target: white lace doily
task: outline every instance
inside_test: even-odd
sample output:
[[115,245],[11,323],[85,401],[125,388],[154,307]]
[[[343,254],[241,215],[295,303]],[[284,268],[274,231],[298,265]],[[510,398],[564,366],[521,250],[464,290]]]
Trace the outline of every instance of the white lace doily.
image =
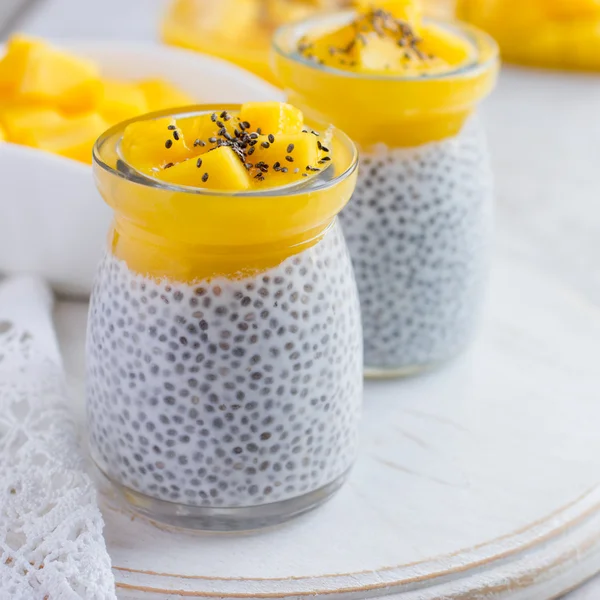
[[102,534],[103,523],[92,482],[85,472],[74,423],[67,408],[65,383],[57,344],[52,324],[52,297],[45,285],[34,278],[22,277],[8,280],[0,285],[0,600],[103,600],[116,598],[110,561]]

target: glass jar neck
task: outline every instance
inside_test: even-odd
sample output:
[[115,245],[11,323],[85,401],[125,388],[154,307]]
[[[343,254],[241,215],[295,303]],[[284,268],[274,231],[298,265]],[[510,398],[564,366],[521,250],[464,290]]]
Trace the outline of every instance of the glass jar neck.
[[477,109],[475,104],[449,108],[445,110],[413,111],[388,110],[376,105],[366,106],[360,99],[356,104],[351,101],[341,109],[334,109],[329,105],[322,104],[314,97],[310,98],[302,92],[287,90],[287,101],[299,107],[304,113],[316,119],[328,119],[341,129],[345,129],[362,151],[376,144],[382,143],[392,148],[412,147],[456,136],[460,132],[469,116]]
[[[174,243],[193,245],[236,247],[283,243],[306,236],[315,237],[309,232],[325,228],[349,200],[356,182],[356,160],[347,171],[338,176],[334,163],[332,174],[337,177],[333,182],[318,186],[308,186],[290,191],[281,188],[281,193],[247,195],[243,194],[218,194],[206,193],[198,194],[179,188],[160,187],[143,184],[99,167],[95,168],[97,186],[106,203],[113,209],[117,218],[132,223],[139,229]],[[336,150],[334,140],[332,148]]]
[[144,228],[122,215],[116,214],[109,237],[109,250],[117,258],[124,261],[132,271],[160,280],[165,279],[187,283],[219,277],[238,279],[263,272],[280,264],[286,259],[315,245],[325,236],[335,221],[335,217],[318,226],[294,235],[266,243],[244,244],[207,244],[200,241],[192,242],[166,237]]

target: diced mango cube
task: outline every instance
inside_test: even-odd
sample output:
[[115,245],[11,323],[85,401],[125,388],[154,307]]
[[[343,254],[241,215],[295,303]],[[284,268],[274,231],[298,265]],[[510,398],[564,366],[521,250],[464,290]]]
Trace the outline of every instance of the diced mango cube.
[[40,40],[23,36],[14,36],[8,42],[6,46],[6,52],[0,63],[0,89],[4,92],[12,93],[15,89],[18,83],[22,78],[31,54],[40,48],[45,44]]
[[0,129],[0,141],[5,141],[7,140],[7,136],[5,131],[1,126]]
[[245,121],[249,123],[251,132],[260,129],[263,134],[296,134],[301,133],[303,125],[303,116],[301,111],[290,104],[278,102],[251,102],[242,105],[239,117],[241,121]]
[[191,97],[177,87],[163,80],[157,79],[151,79],[140,82],[138,86],[145,96],[149,111],[156,111],[175,107],[179,107],[193,104],[194,102]]
[[[343,66],[354,60],[353,50],[355,44],[356,30],[354,26],[350,24],[334,30],[320,34],[313,39],[306,41],[306,49],[305,54],[313,59],[320,61],[327,65],[336,67]],[[350,51],[346,52],[350,47]]]
[[42,132],[54,129],[67,121],[61,114],[51,108],[37,107],[22,107],[14,106],[6,109],[0,109],[0,121],[10,141],[17,143],[26,143],[33,133],[37,132]]
[[450,64],[457,64],[468,59],[471,52],[471,43],[463,38],[444,28],[433,24],[428,24],[422,28],[422,40],[420,46],[421,51],[426,54],[435,57],[441,57]]
[[103,81],[103,97],[100,105],[99,110],[108,123],[112,124],[138,116],[149,111],[148,105],[145,94],[136,84],[110,80]]
[[194,157],[164,169],[154,175],[163,181],[180,185],[197,187],[216,190],[247,190],[250,186],[250,178],[247,170],[239,158],[230,147],[222,146],[204,154],[199,157]]
[[279,134],[274,136],[274,142],[269,142],[267,136],[261,136],[253,154],[247,159],[254,164],[263,162],[269,165],[268,173],[264,179],[270,179],[275,176],[281,177],[285,176],[290,179],[296,179],[307,173],[313,173],[307,167],[318,168],[319,152],[317,137],[309,133],[301,133],[293,135]]
[[239,119],[229,118],[229,121],[220,116],[222,112],[210,114],[203,114],[198,116],[177,118],[177,125],[180,129],[189,148],[195,147],[195,151],[200,153],[209,151],[214,146],[215,140],[223,137],[219,133],[222,129],[221,124],[230,136],[234,136],[235,129],[239,122]]
[[29,134],[26,143],[37,148],[86,163],[92,163],[92,149],[96,139],[106,130],[107,124],[98,113],[92,113],[87,115],[68,119],[58,126],[45,129],[32,130]]
[[157,119],[137,121],[128,125],[125,129],[120,149],[123,159],[132,166],[143,172],[149,172],[154,168],[161,168],[166,164],[180,162],[190,157],[192,153],[185,140],[182,131],[178,127],[174,118],[170,117],[165,117]]
[[380,37],[373,31],[363,35],[364,42],[357,42],[356,46],[355,59],[357,66],[365,70],[373,71],[386,70],[398,70],[404,58],[404,51],[399,47],[394,39],[390,37]]
[[14,92],[26,101],[37,102],[51,105],[64,110],[81,112],[90,110],[96,107],[102,97],[102,85],[97,67],[90,61],[73,56],[40,43],[30,47],[25,56],[22,72],[17,75],[15,85]]

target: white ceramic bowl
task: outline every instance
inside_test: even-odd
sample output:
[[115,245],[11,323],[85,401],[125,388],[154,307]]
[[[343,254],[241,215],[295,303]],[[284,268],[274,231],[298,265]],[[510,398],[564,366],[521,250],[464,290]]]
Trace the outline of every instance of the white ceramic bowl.
[[[33,272],[45,277],[59,293],[84,296],[90,292],[95,269],[103,249],[111,218],[110,212],[95,189],[90,166],[44,152],[10,143],[0,143],[0,273]],[[280,99],[281,92],[261,79],[227,62],[196,53],[154,44],[103,42],[71,42],[57,44],[97,62],[105,76],[133,80],[151,77],[162,77],[180,87],[200,103],[232,103]]]

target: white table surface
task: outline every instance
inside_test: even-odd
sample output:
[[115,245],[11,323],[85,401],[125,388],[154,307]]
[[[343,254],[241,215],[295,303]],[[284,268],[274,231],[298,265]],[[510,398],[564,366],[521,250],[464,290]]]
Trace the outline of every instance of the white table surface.
[[[598,261],[600,254],[600,194],[590,193],[592,180],[598,177],[598,170],[576,159],[589,147],[596,155],[600,136],[600,117],[593,119],[593,106],[600,107],[600,81],[581,76],[573,76],[570,88],[556,83],[553,77],[541,73],[533,89],[520,85],[527,73],[512,71],[500,84],[514,87],[513,130],[507,131],[502,118],[507,108],[489,101],[485,111],[497,170],[529,165],[545,173],[545,177],[556,180],[555,193],[550,195],[531,188],[525,190],[498,180],[499,210],[499,225],[504,234],[501,243],[510,251],[568,282],[577,291],[600,304],[600,269]],[[19,30],[35,35],[57,38],[136,40],[156,40],[159,17],[168,0],[38,0],[17,25]],[[597,600],[600,596],[600,577],[566,596],[570,600]],[[63,302],[58,304],[56,316],[59,329],[67,314],[77,313],[84,320],[84,308]],[[564,119],[559,147],[554,119]],[[537,126],[536,135],[527,138],[520,135],[524,122],[528,131]],[[556,106],[561,107],[561,114],[556,114]],[[563,176],[567,171],[569,175],[568,182]]]

